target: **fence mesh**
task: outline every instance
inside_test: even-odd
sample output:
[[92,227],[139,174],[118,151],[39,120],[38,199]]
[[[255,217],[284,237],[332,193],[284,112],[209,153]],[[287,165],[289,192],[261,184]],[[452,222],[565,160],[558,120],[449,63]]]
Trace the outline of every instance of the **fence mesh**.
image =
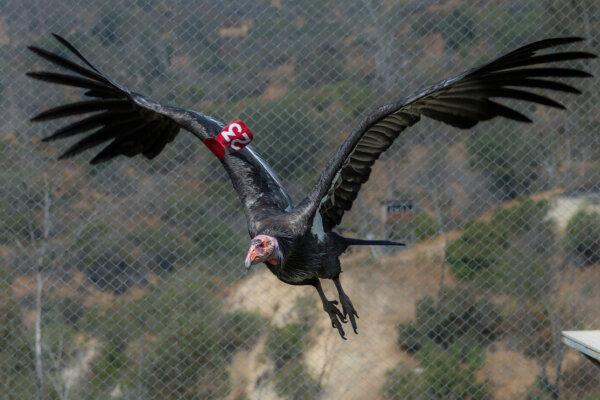
[[[312,288],[285,286],[262,266],[245,275],[242,261],[250,241],[237,197],[218,161],[191,135],[182,134],[155,160],[121,158],[98,166],[89,166],[90,153],[57,163],[63,142],[39,143],[58,124],[31,125],[27,119],[42,109],[80,98],[80,92],[28,80],[23,72],[47,67],[25,48],[32,44],[59,50],[49,33],[65,35],[108,76],[134,90],[165,103],[203,111],[224,120],[243,119],[255,133],[255,143],[298,201],[310,188],[327,160],[364,112],[528,42],[557,35],[584,35],[587,50],[600,54],[600,4],[594,0],[508,0],[504,1],[358,0],[193,0],[149,1],[2,0],[0,10],[0,399],[561,399],[600,399],[600,377],[592,365],[560,344],[560,330],[598,328],[600,321],[600,156],[598,78],[578,83],[583,95],[556,95],[568,111],[519,105],[536,123],[528,125],[496,120],[464,132],[426,119],[403,133],[380,161],[340,228],[349,236],[405,240],[409,245],[399,252],[380,248],[352,250],[342,258],[345,288],[359,312],[359,334],[340,341]],[[593,61],[577,65],[591,71],[599,65]]]

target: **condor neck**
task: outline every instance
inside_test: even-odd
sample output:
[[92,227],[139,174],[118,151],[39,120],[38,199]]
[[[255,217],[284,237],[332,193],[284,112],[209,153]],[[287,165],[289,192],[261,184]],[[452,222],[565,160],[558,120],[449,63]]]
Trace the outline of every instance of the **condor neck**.
[[275,247],[275,248],[273,256],[266,260],[267,263],[273,266],[280,266],[283,260],[283,254],[280,247],[278,242],[276,240]]

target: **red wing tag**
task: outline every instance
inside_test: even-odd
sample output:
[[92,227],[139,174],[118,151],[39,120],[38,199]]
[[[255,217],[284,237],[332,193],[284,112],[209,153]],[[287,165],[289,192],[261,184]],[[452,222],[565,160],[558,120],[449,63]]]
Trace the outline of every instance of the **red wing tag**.
[[204,140],[203,142],[210,150],[214,154],[221,160],[224,158],[225,154],[234,153],[240,151],[253,140],[253,135],[246,124],[240,120],[235,120],[225,126],[217,136]]

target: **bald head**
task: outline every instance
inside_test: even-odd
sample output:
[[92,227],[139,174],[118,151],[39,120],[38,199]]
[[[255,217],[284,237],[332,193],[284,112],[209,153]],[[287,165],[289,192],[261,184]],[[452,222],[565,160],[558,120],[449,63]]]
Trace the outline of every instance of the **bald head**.
[[274,265],[278,265],[280,262],[280,253],[277,239],[271,236],[265,235],[258,235],[251,239],[250,247],[245,260],[245,266],[248,270],[252,265],[263,262],[268,262]]

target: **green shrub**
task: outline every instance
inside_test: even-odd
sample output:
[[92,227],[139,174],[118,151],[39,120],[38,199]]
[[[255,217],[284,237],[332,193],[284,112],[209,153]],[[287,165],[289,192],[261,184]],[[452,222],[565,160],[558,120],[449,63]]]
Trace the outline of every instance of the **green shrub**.
[[386,400],[409,400],[432,399],[445,400],[449,399],[482,400],[489,398],[489,389],[485,383],[478,383],[475,377],[476,372],[484,365],[484,354],[481,348],[475,345],[466,347],[455,343],[444,349],[439,346],[430,343],[416,354],[423,372],[417,373],[402,366],[387,371],[385,382],[380,390]]
[[495,211],[491,220],[490,225],[499,232],[505,245],[509,245],[511,240],[512,241],[520,236],[526,235],[528,245],[538,252],[542,253],[546,251],[547,247],[553,245],[554,240],[552,223],[548,221],[546,217],[550,207],[548,201],[542,200],[537,202],[532,200],[527,199],[520,202],[515,206],[507,208],[502,208]]
[[[46,376],[58,374],[76,363],[83,352],[89,349],[88,342],[83,341],[81,336],[77,337],[79,332],[72,327],[59,321],[48,321],[48,317],[42,313],[42,321],[43,323],[41,331],[42,363]],[[60,389],[54,385],[46,385],[45,388],[46,395],[44,399],[58,399],[62,398],[55,391]],[[66,384],[62,383],[58,386],[66,387]],[[73,388],[78,391],[78,387]]]
[[78,322],[85,313],[85,308],[81,301],[72,297],[51,298],[46,298],[42,305],[42,312],[46,321],[58,322],[72,326],[76,326]]
[[597,368],[594,367],[589,360],[582,357],[575,365],[571,365],[567,368],[562,370],[559,381],[560,387],[557,387],[557,383],[554,377],[550,378],[543,375],[537,377],[535,382],[528,388],[526,400],[542,400],[567,399],[600,400],[600,391],[598,390],[600,383],[600,377],[597,372]]
[[247,311],[242,311],[233,312],[225,315],[218,324],[222,330],[221,339],[221,347],[231,352],[241,349],[249,349],[253,347],[261,334],[265,329],[268,323],[258,313]]
[[[224,189],[222,181],[214,184],[207,184],[204,190],[220,194],[225,198],[216,203],[211,198],[204,196],[199,196],[197,191],[184,189],[178,191],[169,197],[166,203],[166,211],[161,216],[161,220],[172,227],[183,236],[181,240],[188,241],[189,245],[184,246],[179,252],[186,259],[202,267],[226,264],[231,262],[231,254],[239,254],[240,264],[250,241],[243,229],[239,229],[233,221],[229,221],[222,216],[227,215],[235,216],[241,213],[237,196],[225,196],[221,193]],[[230,276],[219,274],[221,278],[238,278],[242,273],[242,267],[228,272]],[[210,260],[210,264],[206,266],[202,260]],[[173,242],[175,246],[179,242]]]
[[93,35],[98,37],[103,46],[116,45],[122,45],[124,40],[127,36],[126,34],[129,9],[121,10],[106,5],[99,12],[98,20],[91,30],[92,34]]
[[144,381],[149,389],[149,399],[178,399],[219,398],[225,397],[229,389],[229,377],[227,367],[232,353],[223,344],[224,332],[219,328],[223,315],[220,301],[215,296],[206,276],[198,271],[185,269],[168,276],[162,284],[154,288],[144,297],[136,301],[127,308],[128,320],[136,324],[135,330],[157,336],[158,340],[149,342],[150,360],[143,362],[141,366],[146,371]]
[[438,223],[432,217],[425,213],[418,213],[412,223],[414,226],[415,236],[419,241],[429,239],[437,235],[439,227]]
[[[0,170],[0,244],[8,244],[16,241],[14,240],[29,241],[32,235],[37,239],[41,234],[41,213],[44,195],[43,197],[44,186],[39,181],[39,176],[27,175],[32,172],[21,167],[17,173],[13,172],[9,172],[5,169]],[[18,150],[13,147],[19,145],[15,144],[11,145],[12,153]],[[0,144],[5,143],[0,140]]]
[[95,306],[89,309],[79,321],[78,326],[86,332],[99,338],[108,346],[112,346],[122,352],[127,346],[128,340],[132,334],[139,333],[144,322],[143,316],[136,312],[135,306],[134,302],[119,299],[111,304],[103,304]]
[[554,389],[553,385],[545,378],[537,377],[533,385],[528,389],[526,400],[551,400],[557,398],[553,393]]
[[95,389],[108,388],[113,384],[124,374],[124,368],[129,366],[127,356],[123,347],[113,341],[104,345],[99,358],[94,364],[92,369],[93,375],[92,384]]
[[502,292],[530,297],[536,297],[542,294],[549,281],[551,269],[549,265],[554,245],[553,223],[546,218],[549,208],[547,201],[535,202],[527,199],[515,206],[496,210],[489,221],[477,221],[467,224],[461,236],[456,240],[449,243],[446,248],[446,258],[452,272],[458,279],[476,282],[479,286]]
[[227,353],[220,347],[220,329],[203,313],[198,313],[187,317],[165,327],[163,332],[150,350],[150,357],[144,378],[145,385],[148,389],[148,398],[166,400],[189,400],[225,397],[229,390],[229,378]]
[[10,400],[15,400],[34,397],[35,390],[33,385],[34,380],[33,339],[27,332],[21,321],[21,317],[18,305],[14,300],[4,281],[0,280],[0,385],[3,390],[3,396]]
[[278,395],[290,400],[317,400],[320,396],[321,386],[308,372],[304,366],[299,362],[292,362],[277,371],[274,378],[275,388]]
[[399,366],[387,371],[385,381],[381,389],[382,396],[387,400],[420,400],[425,398],[427,389],[420,375],[409,369],[404,366]]
[[241,311],[224,315],[220,302],[215,296],[211,282],[206,276],[196,270],[181,269],[167,276],[160,285],[147,287],[143,297],[133,299],[128,296],[117,297],[113,302],[100,304],[88,309],[76,325],[85,332],[89,332],[99,339],[101,346],[100,358],[94,364],[91,385],[87,390],[99,396],[111,387],[118,385],[126,392],[144,385],[149,399],[177,399],[224,398],[229,390],[228,365],[235,350],[251,345],[260,334],[264,322],[257,314]]
[[128,234],[125,239],[127,243],[139,250],[141,255],[140,260],[147,270],[159,273],[166,272],[172,272],[177,264],[184,265],[192,260],[192,256],[196,250],[191,242],[165,224],[158,224],[156,225],[143,225]]
[[594,264],[600,262],[600,213],[589,211],[581,210],[572,216],[567,225],[566,231],[565,244],[566,250],[572,260],[579,265]]
[[[221,302],[216,298],[210,281],[206,275],[193,269],[183,269],[172,274],[159,285],[153,288],[143,297],[136,301],[124,301],[119,303],[119,308],[123,309],[118,318],[124,319],[117,325],[124,326],[137,323],[129,329],[137,329],[156,334],[163,331],[166,326],[182,322],[192,314],[204,314],[206,319],[216,324],[222,313]],[[110,310],[107,314],[116,313],[116,310]]]
[[21,317],[18,305],[11,296],[10,288],[1,281],[0,282],[0,351],[7,348],[15,342],[19,341],[24,333],[24,328],[21,322]]
[[564,171],[564,175],[568,178],[565,183],[565,188],[567,192],[582,193],[597,193],[600,189],[600,162],[594,157],[582,165],[578,163],[572,165]]
[[497,229],[489,223],[476,221],[471,223],[466,226],[460,238],[448,244],[446,251],[446,260],[450,265],[452,271],[457,278],[468,280],[473,279],[480,270],[489,268],[497,262],[505,246],[502,236]]
[[147,274],[152,271],[160,274],[174,271],[177,265],[184,265],[193,259],[198,248],[192,242],[165,223],[153,225],[143,224],[128,232],[122,232],[116,231],[102,222],[91,223],[85,228],[75,244],[70,259],[71,264],[84,271],[90,281],[101,289],[113,291],[118,294],[123,293],[131,287],[145,282]]
[[501,132],[489,131],[470,135],[466,143],[466,148],[470,158],[470,163],[472,167],[482,171],[489,177],[491,192],[504,199],[511,199],[523,194],[529,193],[535,185],[542,186],[537,181],[541,175],[540,170],[547,155],[548,150],[547,143],[542,139],[519,130],[509,129]]
[[314,101],[324,97],[329,96],[332,102],[342,102],[345,112],[349,114],[353,118],[357,118],[372,107],[376,103],[378,94],[371,85],[358,84],[350,80],[346,80],[342,82],[321,86],[319,96],[311,96]]
[[282,327],[276,327],[272,328],[267,340],[266,346],[269,356],[275,363],[278,368],[280,368],[292,360],[298,359],[304,351],[305,347],[304,338],[305,336],[304,331],[300,325],[296,324],[289,324]]
[[[278,394],[286,399],[295,400],[310,400],[317,399],[321,390],[320,384],[314,380],[306,370],[300,359],[305,349],[305,337],[306,327],[299,324],[288,324],[282,327],[273,327],[267,338],[266,347],[266,351],[268,355],[275,364],[275,374],[274,379],[275,389]],[[301,300],[297,305],[299,313],[302,313],[305,303]]]
[[505,251],[493,267],[480,271],[472,281],[480,287],[510,294],[519,298],[527,298],[535,300],[544,296],[551,282],[552,275],[552,271],[548,255],[540,254],[532,251],[525,246],[518,246],[509,250]]
[[411,324],[403,324],[398,326],[398,344],[402,350],[407,352],[412,353],[416,352],[421,349],[424,339],[421,334],[419,330],[415,325]]
[[299,325],[303,332],[308,332],[315,323],[315,322],[321,316],[319,312],[322,310],[318,307],[321,305],[316,303],[320,300],[314,296],[309,295],[307,296],[301,296],[297,298],[294,303],[294,313]]
[[[262,133],[254,139],[262,150],[262,154],[269,155],[268,160],[284,160],[285,168],[281,169],[282,178],[291,177],[298,178],[299,174],[315,169],[318,164],[320,153],[324,151],[325,137],[322,133],[327,131],[329,124],[318,110],[312,109],[302,98],[302,90],[298,93],[291,92],[282,98],[275,101],[265,102],[259,101],[249,102],[242,112],[240,116],[254,131]],[[291,140],[281,145],[280,132],[294,132],[294,136],[303,138],[303,140]],[[284,117],[291,114],[295,117],[291,118]]]
[[133,249],[107,224],[100,223],[90,223],[82,232],[74,246],[74,251],[70,252],[71,256],[71,263],[79,269],[84,271],[89,280],[101,289],[110,290],[116,293],[124,293],[132,283],[130,279],[132,272],[140,269],[133,255]]
[[489,398],[489,391],[485,383],[478,383],[474,374],[482,367],[485,359],[482,349],[477,346],[464,347],[455,343],[443,352],[438,346],[428,346],[418,353],[418,358],[424,370],[421,378],[426,382],[428,398],[433,399],[449,399],[482,400]]
[[398,343],[400,348],[409,352],[417,352],[432,343],[439,345],[446,348],[456,343],[460,343],[464,346],[487,344],[497,336],[501,320],[500,313],[493,304],[484,299],[480,300],[476,299],[473,294],[464,289],[447,289],[442,292],[437,302],[430,297],[426,297],[418,301],[416,308],[416,320],[412,323],[400,325],[398,329]]
[[435,219],[430,216],[426,213],[421,212],[415,215],[415,217],[412,221],[406,222],[397,222],[393,224],[390,234],[391,237],[397,240],[405,240],[408,238],[414,238],[415,241],[427,240],[437,235],[439,227]]
[[8,205],[6,201],[0,201],[0,244],[8,244],[18,239],[21,240],[28,237],[31,228],[30,223],[32,223],[31,218],[31,212],[25,213],[16,212],[13,208]]
[[422,347],[429,340],[430,332],[436,324],[435,319],[439,317],[435,304],[435,300],[431,297],[427,296],[417,301],[416,306],[416,320],[412,323],[398,325],[398,345],[403,350],[412,353],[419,351]]
[[424,36],[436,32],[443,36],[449,48],[456,50],[464,47],[468,47],[476,35],[476,26],[475,21],[469,10],[463,7],[458,7],[449,12],[444,10],[440,12],[430,11],[420,14],[412,25],[412,29],[419,35]]
[[[481,13],[478,13],[478,21],[482,30],[489,33],[489,38],[496,49],[504,49],[512,47],[516,43],[526,43],[530,38],[531,32],[533,32],[546,24],[552,24],[552,26],[557,26],[555,22],[548,18],[553,14],[548,12],[548,3],[542,3],[535,1],[529,1],[527,2],[521,2],[518,10],[502,3],[489,3]],[[510,24],[505,23],[510,20]]]
[[563,370],[560,379],[561,388],[560,389],[561,398],[589,400],[600,400],[600,376],[597,372],[597,368],[591,364],[591,361],[583,357],[581,357],[579,362],[575,365]]

